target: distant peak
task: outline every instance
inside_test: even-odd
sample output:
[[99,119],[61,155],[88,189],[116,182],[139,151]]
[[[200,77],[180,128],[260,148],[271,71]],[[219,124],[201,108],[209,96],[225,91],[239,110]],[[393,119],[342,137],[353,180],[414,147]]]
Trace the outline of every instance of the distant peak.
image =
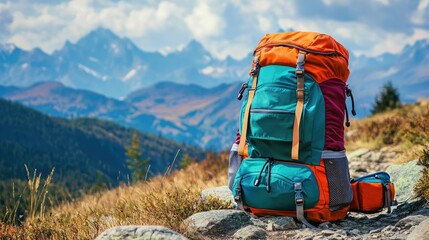
[[118,36],[109,29],[101,27],[97,27],[97,28],[93,30],[86,35],[78,41],[78,43],[87,42],[94,42],[107,41],[118,40],[121,38]]
[[0,44],[0,51],[4,51],[10,53],[14,51],[17,47],[13,44],[11,43],[7,43],[5,44]]
[[98,27],[89,33],[100,35],[111,36],[116,36],[110,29],[99,26],[100,27]]
[[183,50],[184,51],[205,51],[205,49],[203,45],[199,42],[193,39],[193,40],[190,41]]

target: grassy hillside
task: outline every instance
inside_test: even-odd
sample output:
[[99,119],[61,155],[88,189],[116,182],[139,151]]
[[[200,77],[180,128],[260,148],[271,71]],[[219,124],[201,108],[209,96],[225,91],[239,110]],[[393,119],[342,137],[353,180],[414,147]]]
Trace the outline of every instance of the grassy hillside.
[[[11,195],[12,183],[15,184],[16,190],[21,189],[26,185],[27,174],[23,165],[27,165],[31,174],[35,168],[43,176],[47,176],[54,167],[53,187],[52,191],[57,193],[55,201],[77,196],[88,191],[117,186],[121,182],[129,182],[129,171],[127,167],[125,152],[125,147],[130,144],[131,136],[136,130],[129,128],[125,128],[111,122],[85,118],[70,120],[50,117],[16,103],[0,100],[0,210],[9,205],[7,197]],[[150,158],[150,170],[152,176],[160,173],[164,173],[173,160],[178,150],[182,150],[175,167],[183,155],[187,154],[192,158],[202,159],[206,154],[202,149],[181,144],[152,135],[139,133],[142,150],[143,158]],[[0,217],[4,215],[0,211]]]
[[[222,208],[226,208],[226,204],[215,201],[201,202],[200,191],[205,188],[227,184],[228,153],[217,155],[209,155],[201,164],[194,163],[187,168],[176,172],[170,176],[158,177],[148,182],[141,182],[131,186],[123,185],[117,188],[100,193],[86,196],[78,201],[62,205],[52,210],[42,218],[29,219],[19,228],[3,224],[3,236],[9,235],[15,238],[48,239],[92,239],[109,227],[120,225],[163,225],[187,235],[180,223],[184,219],[199,211]],[[411,160],[418,156],[422,156],[422,149],[429,150],[428,142],[429,126],[429,101],[423,101],[417,104],[404,107],[400,109],[384,113],[365,119],[353,122],[351,128],[347,130],[347,146],[350,151],[362,147],[375,149],[387,146],[401,150],[403,156],[401,161]],[[427,183],[423,189],[429,189]]]
[[122,225],[163,225],[181,232],[185,231],[180,222],[195,213],[215,209],[222,209],[227,208],[229,204],[212,199],[208,201],[202,201],[200,195],[202,189],[226,184],[227,178],[228,153],[217,155],[209,154],[205,160],[200,163],[193,163],[186,168],[175,172],[170,176],[158,176],[148,182],[140,182],[133,185],[122,185],[115,189],[86,196],[77,201],[64,204],[52,210],[42,218],[28,219],[19,227],[0,223],[0,238],[6,236],[17,239],[93,239],[106,229],[113,226]]
[[400,108],[382,113],[357,121],[353,121],[350,128],[346,128],[346,147],[349,152],[362,147],[373,149],[378,149],[387,146],[393,147],[397,151],[403,156],[396,161],[400,162],[415,159],[419,156],[419,152],[428,144],[429,134],[429,99],[425,99],[411,105],[406,105]]

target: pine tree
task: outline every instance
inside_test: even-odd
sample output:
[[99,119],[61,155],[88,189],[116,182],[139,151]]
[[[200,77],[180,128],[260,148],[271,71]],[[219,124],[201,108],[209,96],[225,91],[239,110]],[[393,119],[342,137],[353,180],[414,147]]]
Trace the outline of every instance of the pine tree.
[[150,160],[151,159],[147,158],[143,160],[141,150],[139,136],[137,132],[132,133],[132,137],[130,145],[126,147],[126,156],[128,157],[127,161],[128,167],[132,174],[132,181],[134,182],[145,179],[148,168],[147,165],[149,164]]
[[375,99],[375,103],[372,108],[371,110],[371,114],[375,115],[374,114],[401,107],[399,92],[398,91],[389,80],[388,82],[383,85],[381,92],[377,95]]
[[190,165],[193,161],[189,155],[190,154],[185,154],[182,158],[180,162],[179,163],[179,167],[183,169]]

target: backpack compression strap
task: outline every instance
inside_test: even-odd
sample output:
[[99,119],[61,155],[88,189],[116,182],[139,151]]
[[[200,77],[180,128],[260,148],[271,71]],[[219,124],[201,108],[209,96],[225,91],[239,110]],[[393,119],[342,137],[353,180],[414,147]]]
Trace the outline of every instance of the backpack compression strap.
[[300,51],[298,55],[296,71],[297,81],[297,88],[296,92],[297,96],[297,102],[295,112],[294,126],[293,130],[292,149],[291,158],[294,160],[298,160],[299,146],[299,140],[300,136],[299,132],[300,128],[300,123],[302,116],[304,101],[304,72],[305,56],[305,52]]
[[309,228],[314,229],[316,228],[306,220],[304,216],[304,198],[302,192],[302,183],[300,182],[296,182],[298,183],[294,183],[295,200],[296,210],[297,219],[300,221]]
[[242,156],[244,155],[244,149],[247,136],[248,123],[250,112],[250,108],[254,97],[258,79],[259,57],[261,55],[255,55],[254,59],[253,60],[253,68],[251,72],[253,76],[252,81],[252,85],[250,89],[249,88],[248,98],[247,102],[244,116],[242,126],[242,131],[239,145],[238,150],[238,154]]

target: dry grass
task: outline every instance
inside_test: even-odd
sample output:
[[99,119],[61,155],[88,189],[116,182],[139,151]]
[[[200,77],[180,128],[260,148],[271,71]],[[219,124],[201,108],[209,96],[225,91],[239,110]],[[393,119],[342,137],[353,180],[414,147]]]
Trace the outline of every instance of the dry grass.
[[419,160],[419,164],[423,166],[423,169],[422,176],[419,180],[416,185],[415,191],[417,196],[419,196],[425,199],[429,202],[429,144],[428,144],[426,149],[423,149],[420,153]]
[[346,139],[347,149],[352,151],[362,147],[372,149],[379,149],[386,146],[390,146],[402,154],[402,158],[397,160],[400,162],[416,159],[424,144],[428,138],[429,126],[428,122],[429,116],[429,100],[423,100],[418,103],[383,113],[378,114],[358,121],[353,121],[350,128],[346,130]]
[[120,225],[163,225],[186,235],[185,229],[181,224],[183,220],[195,213],[208,210],[229,208],[230,203],[222,202],[216,199],[211,199],[202,202],[200,195],[202,189],[227,184],[227,153],[219,156],[209,155],[206,160],[199,164],[194,163],[184,170],[177,171],[170,176],[158,177],[146,182],[140,182],[130,186],[124,185],[112,190],[101,193],[86,196],[74,202],[64,204],[50,211],[45,216],[27,220],[22,226],[14,230],[13,234],[2,231],[1,238],[7,236],[14,239],[93,239],[108,228]]
[[[200,195],[202,189],[227,184],[227,176],[228,154],[224,153],[219,156],[211,154],[203,162],[190,164],[186,169],[175,172],[168,176],[160,176],[146,182],[139,182],[133,185],[123,185],[115,189],[87,196],[69,203],[64,204],[51,210],[45,214],[33,214],[19,227],[6,224],[0,222],[0,239],[93,239],[108,228],[120,225],[162,225],[187,235],[184,227],[181,223],[185,219],[195,213],[208,210],[228,208],[231,204],[212,199],[202,202]],[[425,176],[420,182],[417,191],[420,195],[429,198],[429,147],[428,143],[429,135],[429,101],[421,103],[386,113],[376,115],[366,119],[352,122],[352,127],[347,130],[347,143],[348,149],[356,149],[362,146],[375,149],[388,145],[402,151],[403,155],[410,159],[420,157],[420,163],[425,166]],[[43,212],[43,208],[40,204],[43,198],[37,198],[41,200],[35,206]]]

